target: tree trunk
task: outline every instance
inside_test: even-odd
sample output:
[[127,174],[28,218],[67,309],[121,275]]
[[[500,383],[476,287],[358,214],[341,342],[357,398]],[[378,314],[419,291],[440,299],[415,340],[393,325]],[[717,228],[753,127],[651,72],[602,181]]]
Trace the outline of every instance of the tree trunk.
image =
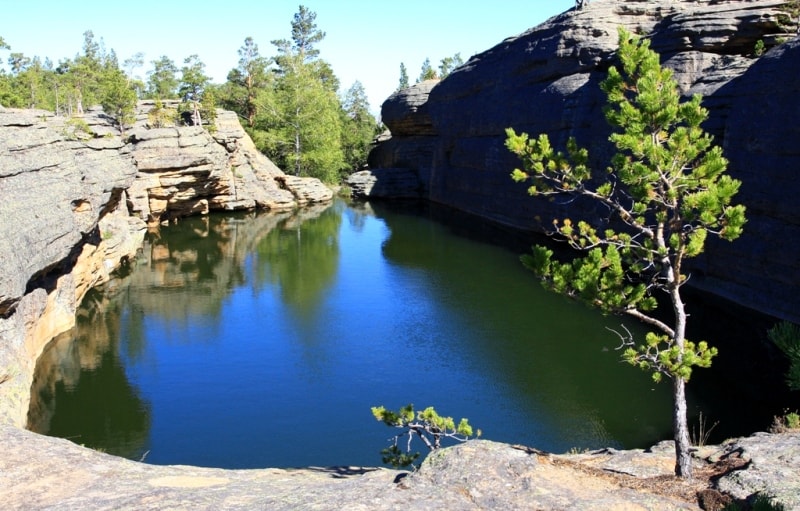
[[[689,450],[691,446],[689,437],[687,419],[687,407],[685,390],[686,380],[678,374],[673,374],[673,398],[674,402],[673,413],[673,432],[675,444],[676,456],[675,474],[680,478],[692,479],[692,463]],[[673,335],[673,341],[680,350],[677,362],[681,363],[683,358],[682,354],[684,349],[687,317],[680,293],[680,289],[675,280],[673,266],[669,265],[669,280],[674,283],[670,292],[675,320],[675,329]]]
[[202,126],[202,119],[200,113],[199,102],[195,100],[192,102],[193,108],[192,121],[195,126]]
[[673,378],[673,396],[674,400],[673,419],[673,427],[676,457],[675,474],[679,477],[690,479],[692,478],[692,462],[690,452],[691,443],[690,443],[687,420],[687,408],[685,392],[685,387],[686,383],[684,379],[677,376]]
[[296,126],[295,131],[295,176],[300,177],[301,157],[301,149],[300,130]]

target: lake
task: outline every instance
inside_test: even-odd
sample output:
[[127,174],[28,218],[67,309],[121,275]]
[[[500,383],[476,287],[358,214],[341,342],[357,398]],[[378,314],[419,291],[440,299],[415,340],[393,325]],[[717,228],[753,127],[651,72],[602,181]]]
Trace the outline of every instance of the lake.
[[[374,420],[369,408],[380,404],[395,410],[411,402],[419,409],[433,405],[441,414],[466,418],[490,440],[523,444],[558,453],[574,449],[646,447],[671,435],[671,398],[669,382],[655,385],[647,374],[620,362],[617,335],[621,321],[545,291],[518,260],[530,240],[524,236],[430,204],[348,204],[340,201],[292,214],[243,213],[189,218],[149,231],[141,255],[108,284],[89,293],[80,308],[76,329],[52,341],[37,364],[28,428],[118,455],[155,464],[186,464],[229,468],[380,465],[380,453],[395,431]],[[696,424],[700,413],[724,423],[727,432],[753,427],[728,412],[725,383],[713,395],[695,397],[689,384],[690,424]],[[627,321],[625,326],[640,335],[644,329]]]

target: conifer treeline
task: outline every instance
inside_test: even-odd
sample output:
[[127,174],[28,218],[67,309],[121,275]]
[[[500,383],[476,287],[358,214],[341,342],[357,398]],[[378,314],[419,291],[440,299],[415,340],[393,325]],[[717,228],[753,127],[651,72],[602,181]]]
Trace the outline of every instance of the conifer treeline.
[[[183,122],[213,127],[215,106],[235,111],[257,147],[289,174],[317,177],[329,183],[337,182],[345,175],[364,166],[370,145],[380,126],[371,113],[364,88],[358,80],[340,96],[340,84],[330,65],[321,59],[316,46],[326,35],[315,26],[316,14],[301,5],[291,24],[293,38],[273,40],[276,55],[263,58],[253,37],[247,37],[238,52],[238,65],[229,72],[226,83],[213,85],[198,55],[187,56],[180,68],[166,55],[152,61],[145,80],[138,78],[137,71],[145,65],[141,52],[120,64],[114,50],[106,50],[101,39],[98,44],[92,31],[85,32],[82,51],[73,58],[54,64],[49,58],[29,57],[13,50],[0,36],[0,50],[7,54],[8,70],[0,69],[0,105],[7,107],[45,109],[64,116],[80,116],[86,108],[99,104],[123,130],[132,122],[137,99],[180,100]],[[174,121],[178,118],[161,117],[157,121],[160,126]]]

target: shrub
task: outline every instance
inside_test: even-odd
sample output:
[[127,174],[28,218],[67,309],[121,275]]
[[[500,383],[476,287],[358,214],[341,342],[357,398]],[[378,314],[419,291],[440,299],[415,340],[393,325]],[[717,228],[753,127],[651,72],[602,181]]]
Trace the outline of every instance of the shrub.
[[763,55],[765,51],[765,45],[764,40],[760,39],[755,43],[754,50],[754,56],[759,57]]
[[782,433],[790,431],[800,430],[800,415],[797,411],[791,412],[785,410],[783,415],[775,416],[769,430],[772,433]]
[[77,117],[71,117],[65,122],[64,133],[65,137],[70,140],[76,140],[80,139],[83,140],[93,138],[94,135],[89,125],[84,119]]
[[148,113],[148,123],[151,128],[171,127],[176,125],[178,113],[176,109],[167,107],[164,106],[163,102],[159,99],[157,99],[154,104],[153,108]]
[[[411,442],[414,437],[418,438],[432,451],[441,447],[443,439],[447,438],[463,442],[473,436],[473,430],[466,418],[462,418],[457,425],[452,417],[444,417],[439,415],[432,406],[420,411],[414,412],[413,404],[409,404],[396,412],[391,411],[382,406],[371,408],[374,417],[388,426],[404,430],[391,438],[392,445],[381,451],[383,464],[389,464],[395,468],[404,468],[412,465],[421,456],[419,452],[411,453]],[[399,441],[404,436],[408,436],[406,454],[397,446]],[[478,430],[475,436],[480,436],[482,431]]]

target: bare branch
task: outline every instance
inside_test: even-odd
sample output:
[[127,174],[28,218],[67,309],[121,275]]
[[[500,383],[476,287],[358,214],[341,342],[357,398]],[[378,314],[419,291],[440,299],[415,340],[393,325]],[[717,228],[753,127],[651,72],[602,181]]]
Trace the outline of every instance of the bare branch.
[[606,327],[607,330],[617,335],[621,341],[621,345],[614,349],[618,351],[626,347],[636,345],[633,339],[633,335],[627,327],[623,324],[620,325],[625,332],[624,334],[619,332],[619,331],[609,327]]
[[665,323],[657,319],[647,315],[638,310],[634,309],[626,309],[623,313],[627,315],[635,318],[645,323],[653,326],[657,328],[669,336],[673,338],[675,331]]

